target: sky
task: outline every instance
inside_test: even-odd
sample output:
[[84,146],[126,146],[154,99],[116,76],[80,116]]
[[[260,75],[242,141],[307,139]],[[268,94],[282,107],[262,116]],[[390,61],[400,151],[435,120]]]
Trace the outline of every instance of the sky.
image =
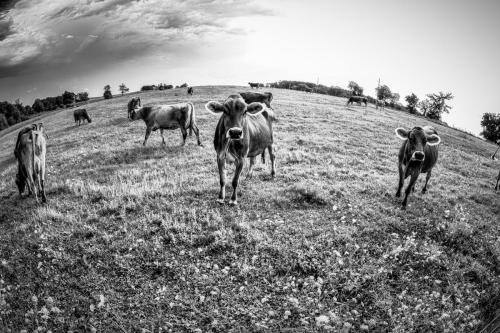
[[400,95],[404,104],[404,97],[412,92],[422,99],[428,94],[440,91],[453,93],[452,111],[442,119],[454,126],[477,134],[481,131],[480,122],[483,112],[500,112],[495,102],[500,86],[500,1],[428,0],[415,1],[397,0],[360,0],[356,1],[318,0],[28,0],[0,0],[0,100],[13,101],[18,98],[26,104],[31,104],[35,98],[58,95],[67,90],[77,92],[88,91],[91,96],[102,95],[105,84],[111,85],[113,93],[118,93],[118,85],[123,82],[133,91],[139,90],[142,85],[163,83],[177,85],[186,82],[190,85],[246,84],[250,82],[273,82],[281,80],[301,80],[346,88],[350,80],[364,87],[365,94],[374,96],[378,79]]

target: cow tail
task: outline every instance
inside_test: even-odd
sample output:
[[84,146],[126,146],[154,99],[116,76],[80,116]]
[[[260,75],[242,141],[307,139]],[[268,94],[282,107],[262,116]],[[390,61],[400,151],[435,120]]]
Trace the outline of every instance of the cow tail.
[[190,102],[188,102],[188,106],[189,104],[191,107],[190,121],[189,130],[189,136],[192,136],[193,130],[193,126],[195,126],[195,112],[194,105]]

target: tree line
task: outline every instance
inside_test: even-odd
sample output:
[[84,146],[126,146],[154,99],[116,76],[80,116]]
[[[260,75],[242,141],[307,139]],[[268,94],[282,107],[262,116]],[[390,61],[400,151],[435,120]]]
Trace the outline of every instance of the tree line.
[[87,92],[76,93],[65,91],[62,95],[50,97],[46,97],[42,99],[36,99],[32,105],[23,105],[21,101],[18,99],[13,103],[5,101],[0,103],[0,131],[15,124],[28,119],[35,115],[43,112],[55,110],[59,108],[65,108],[74,106],[77,102],[83,102],[89,99]]

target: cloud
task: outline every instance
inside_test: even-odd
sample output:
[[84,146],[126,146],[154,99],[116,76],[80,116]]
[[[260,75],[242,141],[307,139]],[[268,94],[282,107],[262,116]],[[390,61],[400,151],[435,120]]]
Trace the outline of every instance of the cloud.
[[232,27],[230,23],[235,18],[251,16],[274,15],[269,11],[248,0],[144,0],[140,1],[128,0],[20,0],[0,17],[0,77],[7,77],[22,73],[28,73],[47,66],[57,66],[61,63],[72,63],[76,65],[83,62],[100,60],[102,64],[120,59],[131,59],[152,54],[175,54],[202,41],[219,36],[246,33],[244,27]]

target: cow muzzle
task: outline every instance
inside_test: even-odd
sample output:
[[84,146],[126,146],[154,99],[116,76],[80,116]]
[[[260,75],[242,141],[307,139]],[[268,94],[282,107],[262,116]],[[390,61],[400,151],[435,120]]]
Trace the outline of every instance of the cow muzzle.
[[230,128],[227,132],[226,137],[232,140],[239,140],[243,138],[243,133],[242,128],[238,127],[232,127],[234,128]]
[[415,151],[412,156],[411,159],[411,160],[420,162],[424,161],[425,157],[425,156],[424,152],[420,151]]

